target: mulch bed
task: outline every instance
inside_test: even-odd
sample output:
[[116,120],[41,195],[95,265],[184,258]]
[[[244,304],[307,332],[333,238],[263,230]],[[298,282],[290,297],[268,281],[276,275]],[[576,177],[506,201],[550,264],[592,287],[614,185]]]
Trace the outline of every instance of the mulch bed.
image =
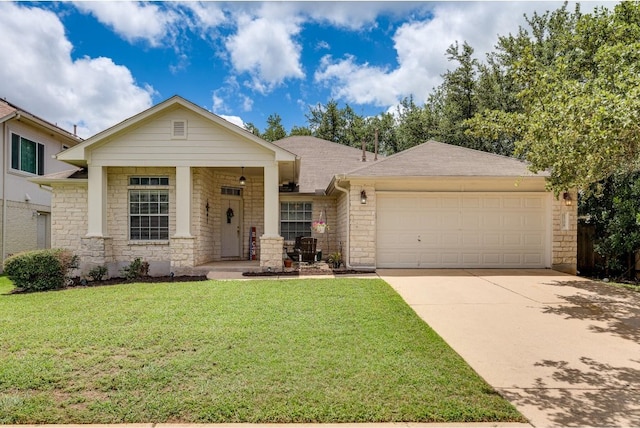
[[341,269],[329,270],[321,269],[305,268],[301,270],[286,271],[276,272],[245,272],[241,275],[251,277],[258,277],[281,276],[295,276],[318,275],[336,275],[359,274],[365,274],[376,273],[371,271],[364,271]]

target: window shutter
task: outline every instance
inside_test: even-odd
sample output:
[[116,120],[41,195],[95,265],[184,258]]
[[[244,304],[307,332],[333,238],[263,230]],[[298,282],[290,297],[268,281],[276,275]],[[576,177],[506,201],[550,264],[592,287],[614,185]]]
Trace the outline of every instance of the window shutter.
[[43,144],[37,144],[37,174],[40,175],[44,175],[45,153],[45,148]]

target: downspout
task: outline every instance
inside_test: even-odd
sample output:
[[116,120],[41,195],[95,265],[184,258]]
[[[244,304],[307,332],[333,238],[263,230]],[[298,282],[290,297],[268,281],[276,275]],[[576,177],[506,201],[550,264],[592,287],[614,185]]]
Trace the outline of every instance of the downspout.
[[[345,188],[340,187],[338,183],[339,181],[339,176],[336,175],[334,179],[334,188],[339,191],[344,193],[346,196],[347,211],[346,226],[346,246],[348,253],[348,257],[345,261],[345,267],[349,269],[351,268],[350,259],[350,249],[349,245],[350,239],[349,240],[350,234],[350,199],[349,190]],[[342,177],[344,178],[344,174]]]
[[7,204],[6,193],[7,171],[8,158],[7,149],[7,131],[6,122],[3,122],[2,136],[3,142],[3,160],[4,158],[3,166],[2,189],[2,196],[3,200],[2,211],[2,240],[1,244],[2,266],[0,266],[0,271],[3,271],[5,256],[6,258],[6,238],[5,240],[7,229]]

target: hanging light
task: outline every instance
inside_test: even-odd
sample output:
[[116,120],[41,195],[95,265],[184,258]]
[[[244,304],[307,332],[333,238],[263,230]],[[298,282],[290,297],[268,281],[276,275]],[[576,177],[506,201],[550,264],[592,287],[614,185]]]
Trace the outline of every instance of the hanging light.
[[243,186],[246,184],[246,179],[244,175],[244,167],[242,167],[242,171],[241,175],[239,179],[239,183],[242,187]]
[[367,195],[365,191],[366,190],[362,190],[360,196],[360,200],[361,204],[366,204],[367,202]]

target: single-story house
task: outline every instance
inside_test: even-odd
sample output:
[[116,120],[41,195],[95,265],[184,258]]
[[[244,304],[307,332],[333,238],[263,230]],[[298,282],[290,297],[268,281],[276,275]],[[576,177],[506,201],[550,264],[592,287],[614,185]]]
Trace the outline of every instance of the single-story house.
[[[83,270],[99,264],[107,266],[112,274],[138,256],[150,263],[153,274],[190,274],[200,265],[218,261],[257,259],[262,269],[281,270],[286,249],[299,236],[314,236],[324,256],[340,250],[348,267],[356,269],[395,268],[552,268],[575,273],[576,265],[576,194],[570,193],[559,199],[545,189],[545,174],[532,174],[520,160],[431,141],[388,157],[310,137],[291,137],[270,143],[176,95],[167,100],[100,133],[57,155],[57,159],[75,167],[66,174],[40,177],[34,180],[52,190],[52,246],[70,249],[80,256]],[[312,228],[312,224],[321,220],[328,226],[323,234]]]

